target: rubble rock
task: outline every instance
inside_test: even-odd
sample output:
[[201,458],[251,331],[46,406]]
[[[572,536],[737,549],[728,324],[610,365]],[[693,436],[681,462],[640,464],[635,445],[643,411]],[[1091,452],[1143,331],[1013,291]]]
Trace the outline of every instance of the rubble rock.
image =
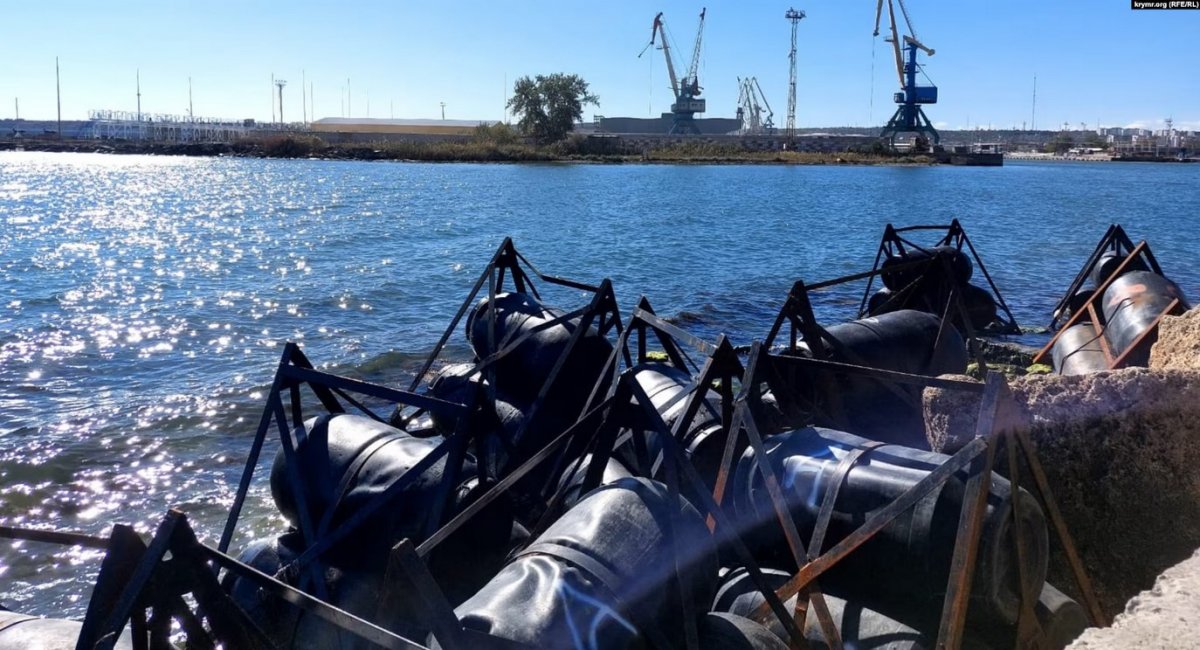
[[[1107,614],[1116,614],[1133,594],[1150,587],[1158,573],[1189,556],[1200,544],[1200,404],[1200,371],[1134,368],[1079,376],[1030,375],[1009,382],[1016,406],[1015,421],[1028,430],[1053,492]],[[923,406],[929,441],[935,452],[952,453],[973,437],[980,395],[930,388],[925,391]],[[1052,560],[1049,581],[1072,590],[1074,584],[1052,535],[1052,546],[1060,555]],[[1002,462],[997,471],[1008,474]]]
[[1116,617],[1111,628],[1089,628],[1068,650],[1089,650],[1130,648],[1157,649],[1196,647],[1196,630],[1200,628],[1200,551],[1190,558],[1166,571],[1157,579],[1152,590],[1144,591],[1131,599],[1124,612]]
[[1200,307],[1196,307],[1180,316],[1165,316],[1159,324],[1157,341],[1151,349],[1149,367],[1155,369],[1183,369],[1200,370]]

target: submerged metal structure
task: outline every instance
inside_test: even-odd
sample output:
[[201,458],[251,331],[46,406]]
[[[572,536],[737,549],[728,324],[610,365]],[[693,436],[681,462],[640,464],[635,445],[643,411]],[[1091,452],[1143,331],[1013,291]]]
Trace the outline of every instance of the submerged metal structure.
[[[976,575],[981,555],[1005,558],[1017,584],[1002,626],[1014,648],[1044,643],[1047,621],[1038,615],[1044,577],[1033,559],[1044,552],[1031,525],[1053,528],[1094,625],[1105,621],[1030,441],[1018,427],[1006,381],[994,372],[981,384],[867,366],[818,354],[798,355],[771,347],[789,322],[791,347],[823,341],[801,281],[765,341],[740,351],[724,336],[704,341],[656,314],[645,297],[623,322],[609,281],[591,285],[541,274],[505,239],[407,391],[318,371],[294,343],[285,346],[224,531],[216,548],[198,542],[183,512],[169,511],[148,543],[119,525],[109,539],[0,527],[1,537],[108,549],[76,648],[112,648],[124,629],[133,648],[164,648],[180,636],[193,648],[265,648],[324,642],[390,648],[517,648],[567,644],[575,622],[588,625],[605,647],[636,643],[655,648],[712,648],[715,625],[729,624],[746,633],[768,623],[778,627],[780,642],[801,647],[814,640],[834,649],[853,645],[846,612],[880,585],[847,578],[843,570],[878,561],[879,550],[936,501],[950,527],[931,539],[944,572],[899,566],[903,589],[945,593],[925,604],[918,632],[937,647],[957,648],[978,629],[967,613],[992,616],[998,607],[974,597],[979,585],[995,584],[994,573]],[[981,395],[976,438],[951,457],[820,431],[792,382],[813,372],[885,384],[893,388],[935,386]],[[297,544],[288,555],[237,559],[228,554],[266,439],[280,442],[276,482],[290,493]],[[549,396],[580,378],[565,372],[591,336],[612,344],[594,379],[571,387],[587,394],[580,412],[559,420],[525,449],[517,444],[490,470],[480,460],[489,440],[516,442],[548,420]],[[467,318],[476,354],[468,400],[441,399],[425,378],[486,284],[487,296]],[[462,575],[448,575],[437,554],[463,538],[485,545],[480,532],[499,528],[505,535],[503,563],[466,597],[453,594]],[[529,378],[533,395],[519,424],[498,430],[496,421],[513,376],[502,362],[526,358],[531,340],[554,352],[543,374]],[[536,297],[535,279],[589,295],[584,307],[510,325],[499,309],[503,295]],[[820,498],[802,503],[788,462],[818,460],[793,444],[805,440],[838,446]],[[752,585],[741,592],[755,597],[744,618],[712,608],[717,558]],[[325,449],[338,419],[365,433],[363,448],[331,459],[329,471],[302,475],[303,459]],[[389,476],[362,473],[398,438],[423,447],[410,464]],[[1027,483],[1045,521],[995,507],[998,485],[1019,496]],[[398,540],[385,515],[402,511],[418,498],[423,519]],[[277,622],[250,610],[267,602],[308,618],[283,621],[295,637],[281,640]],[[872,502],[863,502],[863,475],[883,471],[908,477],[890,491],[867,487]],[[367,554],[374,574],[365,601],[344,601]],[[481,549],[451,563],[469,571],[489,563]],[[1008,482],[993,477],[997,454],[1006,454]],[[650,549],[622,546],[621,539],[654,539]],[[878,269],[825,283],[836,284],[883,273]],[[620,539],[604,543],[595,533],[620,529]],[[354,494],[354,508],[337,513],[337,502]],[[370,545],[340,545],[365,531]],[[1013,534],[987,533],[999,521]],[[656,580],[638,584],[643,568]],[[747,520],[748,507],[767,516]]]
[[1157,326],[1166,315],[1179,315],[1190,308],[1180,288],[1167,278],[1146,240],[1135,244],[1120,224],[1111,224],[1054,309],[1049,328],[1056,333],[1034,358],[1035,364],[1052,360],[1057,373],[1073,375],[1147,364],[1151,347],[1157,338]]

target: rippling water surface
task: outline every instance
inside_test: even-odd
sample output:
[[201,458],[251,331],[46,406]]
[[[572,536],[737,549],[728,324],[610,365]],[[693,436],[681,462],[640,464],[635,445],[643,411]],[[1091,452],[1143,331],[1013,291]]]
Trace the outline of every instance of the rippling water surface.
[[[611,277],[625,310],[645,293],[657,308],[703,336],[726,330],[740,344],[763,336],[794,279],[824,279],[869,268],[884,224],[946,223],[960,217],[1022,325],[1039,327],[1110,221],[1123,223],[1133,238],[1148,238],[1165,269],[1194,301],[1200,299],[1200,252],[1188,241],[1200,215],[1200,165],[1014,163],[1002,168],[922,168],[719,166],[449,165],[14,153],[0,153],[0,525],[41,525],[102,534],[116,520],[149,532],[168,507],[180,506],[209,541],[218,537],[283,343],[295,339],[318,365],[391,385],[405,385],[418,359],[432,347],[480,270],[506,234],[544,272],[592,282]],[[0,603],[34,613],[81,615],[98,565],[96,553],[26,543],[0,543]],[[243,520],[244,537],[279,530],[263,471]],[[819,317],[846,318],[859,296],[847,290],[820,296]]]

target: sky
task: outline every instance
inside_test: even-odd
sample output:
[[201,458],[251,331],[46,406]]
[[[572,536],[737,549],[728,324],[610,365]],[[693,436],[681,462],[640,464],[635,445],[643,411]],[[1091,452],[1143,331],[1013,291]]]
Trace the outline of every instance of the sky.
[[[55,118],[55,56],[60,60],[62,119],[85,119],[92,109],[136,111],[139,73],[143,113],[188,114],[190,78],[195,116],[270,120],[275,94],[271,76],[288,80],[283,92],[283,118],[338,117],[350,111],[353,117],[440,118],[471,120],[505,119],[504,103],[517,77],[562,72],[581,75],[601,104],[585,108],[585,120],[595,115],[647,117],[669,110],[671,94],[662,51],[644,49],[655,13],[662,10],[679,68],[688,66],[701,7],[708,6],[699,74],[710,117],[733,117],[737,108],[738,77],[756,76],[774,112],[777,127],[786,121],[790,25],[783,15],[790,5],[807,13],[798,28],[796,124],[801,127],[878,125],[890,117],[898,84],[890,44],[874,36],[874,0],[805,0],[789,1],[681,0],[584,2],[573,0],[344,1],[186,0],[0,0],[0,119],[14,117],[17,98],[23,119]],[[925,109],[938,128],[1021,128],[1035,120],[1039,128],[1118,126],[1158,128],[1171,116],[1177,128],[1200,131],[1200,11],[1135,11],[1126,0],[905,0],[917,36],[937,54],[921,58],[927,77],[939,87],[939,103]],[[313,106],[301,103],[301,81],[312,82]],[[1032,108],[1036,75],[1036,118]]]

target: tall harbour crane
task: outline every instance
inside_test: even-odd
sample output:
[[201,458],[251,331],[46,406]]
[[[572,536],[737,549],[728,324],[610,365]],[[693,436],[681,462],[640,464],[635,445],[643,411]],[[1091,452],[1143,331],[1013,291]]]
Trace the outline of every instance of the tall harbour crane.
[[670,105],[673,118],[670,134],[700,134],[699,130],[695,123],[695,114],[706,112],[706,100],[699,98],[702,89],[699,83],[698,72],[706,8],[702,9],[690,64],[686,75],[681,79],[677,78],[675,64],[671,53],[662,12],[657,14],[652,25],[651,40],[638,56],[642,56],[646,50],[655,45],[656,37],[661,39],[661,49],[664,55],[675,101]]
[[[940,142],[940,136],[922,109],[922,105],[937,103],[938,91],[935,85],[917,86],[916,74],[921,69],[917,61],[917,51],[921,50],[929,56],[934,56],[934,49],[926,46],[918,39],[903,0],[878,0],[877,6],[874,35],[878,37],[885,1],[888,11],[890,35],[884,39],[892,44],[901,92],[894,93],[894,100],[898,107],[896,112],[882,130],[880,137],[889,139],[890,144],[894,147],[897,134],[916,133],[916,150],[927,149],[931,139],[934,146]],[[897,28],[895,4],[898,4],[908,32],[901,38]]]
[[739,77],[739,94],[737,114],[738,119],[742,120],[742,133],[746,135],[766,135],[774,133],[773,112],[755,76],[743,79]]

